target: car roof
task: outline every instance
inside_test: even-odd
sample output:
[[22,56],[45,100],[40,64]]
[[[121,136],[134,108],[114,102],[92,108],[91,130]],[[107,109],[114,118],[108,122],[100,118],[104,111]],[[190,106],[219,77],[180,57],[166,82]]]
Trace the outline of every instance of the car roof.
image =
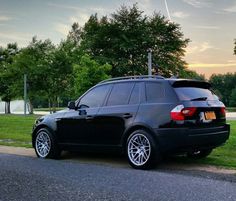
[[165,78],[161,76],[155,75],[150,75],[152,76],[146,75],[142,75],[138,76],[132,76],[120,77],[112,78],[102,81],[99,83],[97,84],[112,83],[128,81],[153,81],[157,80],[162,81],[167,81],[174,87],[185,87],[183,86],[192,87],[190,86],[194,87],[209,88],[211,87],[211,84],[207,82],[193,79],[187,79],[171,78]]

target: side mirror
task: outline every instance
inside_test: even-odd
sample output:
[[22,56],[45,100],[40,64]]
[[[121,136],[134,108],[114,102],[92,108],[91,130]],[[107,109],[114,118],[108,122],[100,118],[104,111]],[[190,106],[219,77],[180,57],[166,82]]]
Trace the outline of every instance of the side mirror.
[[68,104],[68,108],[71,109],[75,110],[76,108],[75,101],[70,101]]

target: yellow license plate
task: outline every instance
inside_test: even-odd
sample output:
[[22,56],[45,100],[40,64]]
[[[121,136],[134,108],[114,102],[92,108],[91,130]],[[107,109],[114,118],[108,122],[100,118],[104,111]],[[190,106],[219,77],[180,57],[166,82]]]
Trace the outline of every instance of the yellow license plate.
[[208,120],[212,120],[216,119],[216,116],[214,111],[207,111],[209,112],[205,112],[205,119]]

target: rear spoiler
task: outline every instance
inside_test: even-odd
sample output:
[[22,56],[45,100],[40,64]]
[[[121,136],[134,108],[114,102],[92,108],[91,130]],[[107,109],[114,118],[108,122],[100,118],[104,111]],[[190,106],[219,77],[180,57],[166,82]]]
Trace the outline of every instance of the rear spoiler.
[[195,87],[208,89],[211,88],[211,84],[207,82],[203,81],[194,80],[180,79],[179,80],[175,79],[172,80],[171,78],[169,81],[173,87],[177,88],[180,87]]

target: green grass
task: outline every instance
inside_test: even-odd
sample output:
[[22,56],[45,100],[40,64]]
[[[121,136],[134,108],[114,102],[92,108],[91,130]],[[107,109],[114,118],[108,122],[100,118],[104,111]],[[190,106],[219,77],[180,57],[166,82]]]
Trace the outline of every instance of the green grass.
[[236,107],[228,107],[225,109],[229,112],[236,112]]
[[39,117],[35,115],[26,115],[28,116],[20,115],[0,115],[0,144],[2,145],[15,146],[28,147],[32,147],[31,144],[31,137],[32,127],[34,123],[35,119]]
[[[28,116],[20,115],[0,115],[0,145],[14,146],[27,147],[32,147],[31,142],[31,137],[32,127],[35,120],[39,117],[36,115],[26,115]],[[228,121],[231,126],[231,134],[229,139],[224,146],[219,147],[215,149],[208,157],[204,159],[198,160],[189,159],[185,157],[180,157],[182,156],[172,158],[171,160],[181,164],[204,164],[220,166],[236,169],[236,121]]]
[[[34,111],[39,111],[50,112],[50,109],[48,108],[34,108]],[[60,107],[58,108],[57,106],[56,111],[58,111],[66,109],[66,107]]]

